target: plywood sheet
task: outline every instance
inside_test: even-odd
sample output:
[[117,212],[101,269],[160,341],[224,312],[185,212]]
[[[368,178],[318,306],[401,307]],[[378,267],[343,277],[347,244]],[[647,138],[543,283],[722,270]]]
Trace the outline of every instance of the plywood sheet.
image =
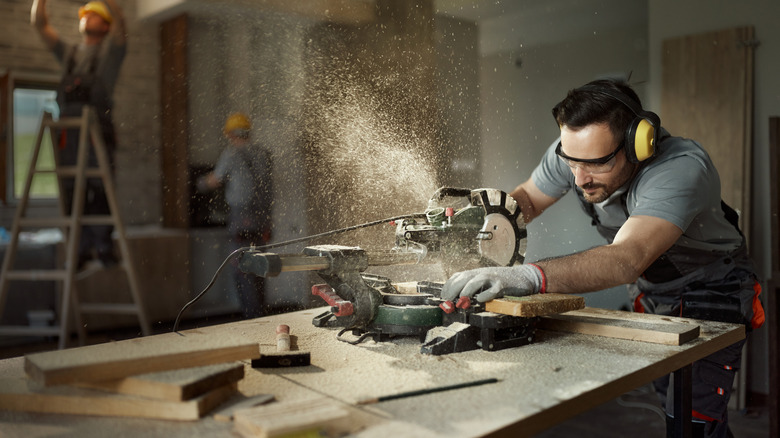
[[209,391],[241,380],[244,375],[244,363],[237,362],[151,373],[100,382],[86,382],[77,384],[84,387],[121,394],[135,395],[148,398],[173,401],[182,401],[192,399]]
[[745,235],[749,237],[752,166],[752,133],[754,28],[750,25],[664,40],[662,54],[662,102],[660,115],[663,125],[672,135],[690,138],[700,143],[709,154],[720,175],[722,196],[726,202],[740,213],[740,225]]
[[47,385],[81,382],[95,382],[154,372],[258,358],[259,354],[259,345],[257,341],[239,332],[222,332],[206,334],[197,330],[191,330],[186,332],[165,334],[63,350],[32,354],[25,356],[25,370],[30,377],[36,381]]
[[623,339],[670,345],[681,345],[699,337],[700,327],[692,320],[637,313],[606,311],[599,309],[585,308],[587,309],[573,311],[558,315],[549,316],[541,319],[537,327],[542,329],[595,335]]
[[584,308],[585,306],[583,297],[565,294],[554,294],[538,294],[522,297],[506,297],[490,301],[485,304],[485,309],[490,312],[508,315],[524,317],[530,317],[550,315]]
[[112,394],[94,390],[66,386],[52,387],[45,387],[23,378],[0,378],[0,410],[81,415],[128,417],[174,420],[197,420],[217,406],[237,393],[237,385],[233,383],[208,392],[192,400],[179,402],[149,399],[127,395]]

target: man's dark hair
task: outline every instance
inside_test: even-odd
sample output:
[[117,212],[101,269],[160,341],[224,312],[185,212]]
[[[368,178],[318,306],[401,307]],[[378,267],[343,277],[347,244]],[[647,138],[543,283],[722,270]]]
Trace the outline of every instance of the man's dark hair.
[[638,107],[641,108],[641,100],[628,84],[622,81],[609,79],[594,80],[586,85],[589,89],[578,88],[569,91],[566,97],[553,108],[552,113],[559,126],[565,125],[575,129],[581,128],[591,124],[607,123],[614,137],[621,143],[624,139],[626,130],[636,116],[632,110],[622,103],[611,96],[593,91],[592,87],[598,87],[608,93],[622,95],[635,101]]

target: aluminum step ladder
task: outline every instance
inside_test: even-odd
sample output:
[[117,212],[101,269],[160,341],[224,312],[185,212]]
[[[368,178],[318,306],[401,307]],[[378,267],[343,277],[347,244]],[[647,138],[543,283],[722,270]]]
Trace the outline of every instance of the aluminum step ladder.
[[[8,245],[0,273],[0,317],[4,312],[11,281],[53,281],[58,283],[57,291],[61,292],[57,325],[44,327],[0,325],[0,336],[58,336],[60,349],[66,348],[70,335],[69,324],[73,316],[80,345],[85,343],[86,334],[82,320],[82,314],[110,314],[137,315],[143,336],[152,333],[143,307],[137,275],[127,241],[123,224],[120,217],[108,158],[102,134],[94,109],[85,105],[81,117],[68,117],[55,121],[50,113],[44,112],[36,139],[22,197],[18,203]],[[78,272],[78,251],[82,225],[113,225],[116,233],[121,259],[118,265],[126,274],[133,303],[79,303],[76,281],[95,273],[94,268]],[[19,270],[14,267],[21,229],[27,228],[58,227],[63,230],[65,253],[64,267],[51,269]],[[38,161],[44,133],[48,130],[53,140],[55,129],[79,128],[79,137],[76,166],[59,166],[58,152],[54,149],[55,169],[38,169]],[[26,216],[34,174],[56,173],[59,186],[59,200],[61,216],[49,218],[36,218]],[[84,215],[86,177],[102,179],[110,211],[109,215]],[[63,178],[75,178],[70,215],[66,214],[62,185]],[[94,148],[99,166],[88,166],[88,152],[90,146]],[[52,147],[56,149],[56,142],[52,141]],[[15,289],[14,293],[24,293]]]

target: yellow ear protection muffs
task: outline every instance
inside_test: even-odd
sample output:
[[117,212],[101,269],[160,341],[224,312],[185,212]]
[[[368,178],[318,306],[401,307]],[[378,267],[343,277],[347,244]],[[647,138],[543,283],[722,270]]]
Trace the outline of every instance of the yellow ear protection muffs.
[[627,129],[625,135],[625,150],[627,159],[633,163],[638,163],[654,156],[659,139],[661,123],[658,115],[652,112],[643,110],[639,104],[632,98],[622,92],[591,84],[587,84],[579,88],[579,90],[601,94],[612,98],[618,101],[631,110],[636,116]]

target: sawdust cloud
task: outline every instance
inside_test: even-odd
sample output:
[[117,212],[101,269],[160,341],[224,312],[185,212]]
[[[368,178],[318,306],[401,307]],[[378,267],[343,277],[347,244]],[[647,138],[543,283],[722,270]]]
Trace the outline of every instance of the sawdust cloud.
[[[438,187],[435,165],[436,121],[416,116],[428,114],[428,100],[411,83],[394,72],[382,71],[376,56],[369,59],[363,56],[333,56],[341,52],[339,42],[320,53],[315,49],[308,68],[317,79],[309,90],[305,112],[306,164],[310,177],[310,186],[317,194],[310,205],[310,216],[317,219],[310,225],[316,230],[324,231],[400,215],[424,212],[429,199]],[[351,246],[386,247],[394,241],[393,231],[383,228],[379,230],[365,229],[350,233],[339,240]]]
[[331,218],[341,222],[337,226],[349,225],[348,220],[356,223],[380,219],[401,214],[422,212],[437,186],[433,168],[424,153],[425,148],[420,139],[410,138],[384,114],[371,106],[370,98],[353,89],[345,100],[323,107],[323,139],[315,145],[316,166],[326,170],[319,180],[319,188],[324,196],[335,206],[339,206],[339,219]]

